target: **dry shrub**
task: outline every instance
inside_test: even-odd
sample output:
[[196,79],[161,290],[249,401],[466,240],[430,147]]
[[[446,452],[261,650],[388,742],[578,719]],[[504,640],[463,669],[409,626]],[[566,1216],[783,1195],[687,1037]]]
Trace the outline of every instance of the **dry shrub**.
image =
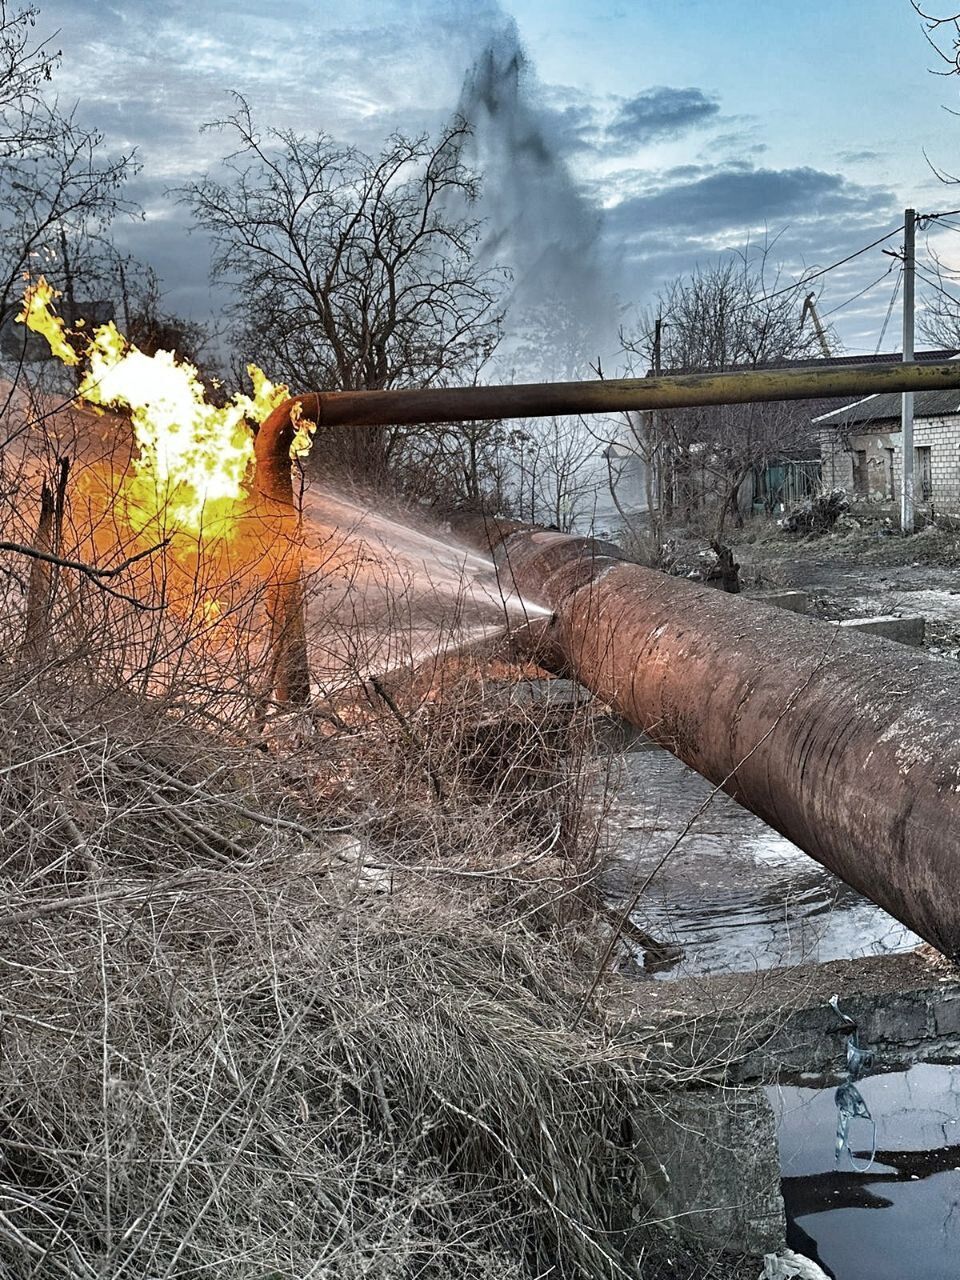
[[367,686],[369,712],[354,741],[347,788],[362,799],[367,829],[374,844],[397,864],[417,867],[419,876],[440,875],[446,894],[482,885],[485,912],[499,902],[509,914],[521,914],[542,930],[589,928],[599,899],[599,883],[605,863],[602,837],[603,782],[607,761],[594,750],[594,707],[585,701],[575,707],[549,698],[550,682],[490,675],[490,645],[471,653],[450,655],[411,675]]
[[[546,1274],[624,1274],[621,1242],[610,1231],[613,1200],[607,1180],[629,1128],[633,1077],[626,1051],[608,1042],[592,1015],[572,1029],[585,976],[564,936],[537,932],[538,912],[510,910],[497,876],[459,879],[469,859],[428,867],[459,820],[441,808],[426,860],[393,843],[336,829],[335,808],[310,805],[303,779],[308,752],[293,762],[189,732],[149,707],[45,687],[42,708],[19,677],[0,687],[5,730],[0,767],[5,908],[0,915],[3,1051],[0,1073],[0,1269],[11,1276],[356,1276],[515,1277]],[[487,869],[495,844],[503,834],[488,831]],[[521,865],[523,841],[508,856]]]
[[[602,857],[590,712],[517,699],[514,681],[491,677],[491,650],[459,653],[464,629],[445,631],[431,612],[451,603],[403,586],[364,612],[366,630],[340,611],[325,631],[343,674],[306,713],[264,716],[262,667],[243,643],[220,644],[202,608],[142,610],[136,592],[165,593],[166,565],[151,561],[112,583],[127,599],[64,569],[47,596],[43,646],[28,652],[23,643],[29,572],[15,559],[0,588],[0,1274],[12,1277],[135,1278],[484,1277],[636,1274],[620,1219],[636,1198],[629,1152],[637,1061],[584,1002],[600,949],[593,925]],[[29,542],[38,476],[53,478],[57,447],[14,458],[0,505],[3,536]],[[60,553],[118,557],[108,508],[93,547],[79,493],[70,501]],[[235,635],[254,632],[260,601],[237,591]],[[216,567],[195,566],[196,605],[226,586]]]

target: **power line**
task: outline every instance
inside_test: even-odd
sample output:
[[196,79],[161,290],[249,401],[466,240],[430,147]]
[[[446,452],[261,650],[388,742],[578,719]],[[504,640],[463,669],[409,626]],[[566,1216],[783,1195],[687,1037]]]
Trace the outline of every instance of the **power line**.
[[928,270],[933,272],[939,279],[960,280],[960,270],[956,270],[946,267],[941,263],[938,260],[935,267],[927,267]]
[[[791,292],[853,260],[905,230],[905,224],[901,222],[899,226],[853,252],[831,264],[807,275],[803,275],[793,284],[780,289],[766,296],[766,300]],[[960,209],[944,211],[934,211],[929,213],[917,214],[917,223],[923,223],[960,215]]]
[[824,318],[830,316],[843,309],[866,294],[887,278],[894,269],[893,263],[875,280],[843,302],[823,313]]
[[949,271],[938,264],[935,269],[919,261],[915,268],[926,284],[938,293],[942,293],[945,298],[956,306],[960,306],[960,294],[952,293],[945,287],[945,278],[952,284],[956,283],[956,288],[960,290],[960,274]]
[[[732,309],[730,314],[753,309],[784,295],[797,292],[811,281],[818,279],[883,244],[906,229],[902,221],[898,226],[840,259],[824,267],[803,275],[792,283],[765,295],[761,298]],[[934,211],[915,215],[917,224],[934,222],[960,215],[960,209],[943,211]],[[830,315],[848,305],[881,282],[892,271],[892,267],[865,289],[825,314]],[[878,345],[878,352],[887,327],[892,309],[891,302]],[[902,268],[895,286],[893,297],[895,299],[899,290],[902,274]],[[902,259],[902,254],[892,254],[896,259]]]
[[929,270],[917,264],[917,270],[927,285],[946,299],[956,306],[960,306],[960,297],[951,293],[944,287],[939,278],[931,274]]
[[941,211],[936,211],[929,213],[917,213],[916,218],[918,223],[923,223],[929,221],[937,221],[946,218],[960,215],[960,209],[955,210]]
[[[797,280],[772,292],[730,309],[727,315],[735,315],[743,311],[756,310],[779,297],[797,292],[808,283],[853,260],[903,231],[905,225],[901,223],[899,226],[841,259],[808,275],[803,275]],[[888,271],[873,284],[879,283],[890,272]],[[668,327],[668,322],[664,321],[664,327]],[[851,298],[847,302],[855,300]]]
[[954,231],[960,231],[960,223],[944,219],[938,224],[941,226]]
[[[798,281],[767,296],[768,300],[789,292],[793,291],[851,261],[873,248],[878,246],[904,230],[904,226],[902,222],[899,226],[877,239],[837,261],[812,273],[802,276]],[[931,217],[937,215],[925,215]]]
[[898,294],[903,275],[903,267],[898,273],[894,288],[874,354],[878,354],[882,345]]

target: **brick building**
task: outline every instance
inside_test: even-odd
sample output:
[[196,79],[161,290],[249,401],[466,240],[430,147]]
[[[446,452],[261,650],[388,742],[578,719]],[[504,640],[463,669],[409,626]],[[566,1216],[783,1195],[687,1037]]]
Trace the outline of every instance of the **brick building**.
[[[899,502],[902,472],[901,423],[901,396],[895,392],[870,396],[812,419],[819,436],[823,488],[843,488],[856,499]],[[960,511],[960,391],[932,391],[917,393],[914,398],[914,466],[916,505],[942,511]],[[918,353],[917,360],[939,360],[958,357],[955,351]]]

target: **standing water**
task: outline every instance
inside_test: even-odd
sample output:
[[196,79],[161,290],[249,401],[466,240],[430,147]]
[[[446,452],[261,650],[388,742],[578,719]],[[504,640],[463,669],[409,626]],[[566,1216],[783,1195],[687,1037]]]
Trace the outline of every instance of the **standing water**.
[[[960,1274],[960,1072],[944,1065],[918,1064],[908,1070],[872,1076],[858,1085],[876,1124],[876,1159],[867,1172],[859,1172],[845,1156],[838,1165],[834,1158],[832,1135],[836,1120],[834,1088],[784,1087],[767,1091],[778,1114],[783,1190],[790,1246],[815,1260],[836,1280],[955,1280]],[[869,1124],[853,1121],[849,1136],[858,1168],[867,1162],[873,1142]]]
[[626,756],[610,819],[619,858],[613,888],[628,891],[654,873],[633,914],[639,928],[684,953],[676,966],[656,973],[661,980],[707,973],[736,972],[902,951],[920,944],[919,938],[724,793],[716,793],[708,782],[669,753],[649,745]]
[[[846,885],[722,792],[711,798],[712,786],[668,753],[648,745],[625,758],[624,774],[611,814],[620,863],[613,887],[626,893],[655,873],[633,916],[642,930],[684,951],[677,965],[655,975],[662,980],[716,973],[732,973],[907,950],[921,942],[909,930]],[[803,1086],[773,1085],[766,1092],[776,1112],[788,1246],[815,1261],[835,1280],[960,1280],[960,1068],[926,1063],[900,1071],[866,1075],[856,1083],[876,1124],[876,1158],[868,1169],[874,1133],[862,1118],[850,1121],[849,1148],[835,1158],[837,1080],[804,1080]]]

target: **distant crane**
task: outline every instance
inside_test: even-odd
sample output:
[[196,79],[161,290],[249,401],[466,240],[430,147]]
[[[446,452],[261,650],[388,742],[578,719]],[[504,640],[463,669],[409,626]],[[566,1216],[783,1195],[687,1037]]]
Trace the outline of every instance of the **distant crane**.
[[815,293],[811,292],[805,297],[800,319],[799,330],[802,332],[807,314],[810,314],[817,338],[820,344],[824,359],[830,359],[832,355],[824,328],[817,311],[815,303]]

